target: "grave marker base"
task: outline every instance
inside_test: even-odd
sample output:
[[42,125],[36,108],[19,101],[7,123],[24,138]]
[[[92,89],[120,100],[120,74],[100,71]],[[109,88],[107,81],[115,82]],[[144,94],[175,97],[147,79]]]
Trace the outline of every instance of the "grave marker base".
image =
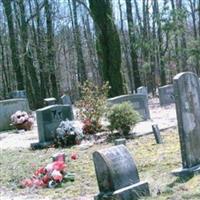
[[31,145],[31,149],[42,149],[47,148],[54,144],[54,142],[40,142],[36,143],[31,143],[30,147]]
[[196,174],[200,173],[200,165],[195,166],[190,168],[180,168],[172,171],[172,174],[175,176],[183,177],[188,176],[192,176]]
[[107,193],[100,193],[94,197],[94,200],[136,200],[143,196],[150,196],[150,194],[149,187],[147,182],[139,182],[135,184],[133,184],[131,185],[115,191],[112,194],[111,192]]

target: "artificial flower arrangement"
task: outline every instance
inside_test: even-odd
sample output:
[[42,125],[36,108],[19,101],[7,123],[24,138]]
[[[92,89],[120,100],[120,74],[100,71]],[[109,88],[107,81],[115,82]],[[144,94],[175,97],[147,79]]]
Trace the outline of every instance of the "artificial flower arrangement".
[[[35,174],[31,177],[33,178],[27,178],[23,180],[22,179],[21,186],[23,188],[27,187],[32,188],[43,188],[47,187],[50,188],[54,188],[60,184],[65,180],[66,181],[71,180],[69,181],[74,181],[74,174],[69,172],[67,174],[66,170],[65,155],[64,153],[59,153],[54,156],[53,157],[53,162],[46,165],[46,166],[38,168],[34,173]],[[74,160],[78,159],[77,158],[77,153],[76,155],[75,153],[71,155],[71,159]]]
[[33,116],[29,115],[27,112],[23,111],[17,111],[10,117],[11,119],[11,124],[15,126],[18,129],[31,130],[33,126],[34,122],[34,120]]

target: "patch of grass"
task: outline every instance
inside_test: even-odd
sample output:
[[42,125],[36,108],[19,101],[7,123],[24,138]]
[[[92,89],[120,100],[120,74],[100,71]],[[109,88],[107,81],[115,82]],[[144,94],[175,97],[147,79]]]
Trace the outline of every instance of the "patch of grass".
[[[80,150],[78,146],[62,149],[56,149],[52,148],[43,150],[36,150],[34,151],[26,149],[16,150],[1,150],[0,171],[0,185],[10,191],[14,191],[16,196],[21,194],[25,195],[33,194],[38,195],[52,199],[78,199],[77,196],[94,196],[94,194],[98,193],[98,188],[92,158],[92,153],[97,150],[111,146],[113,144],[103,144],[99,145],[95,145],[87,150]],[[151,197],[147,197],[142,199],[152,200],[155,199],[162,200],[166,199],[170,200],[175,199],[200,199],[200,175],[196,175],[190,179],[181,182],[178,178],[171,175],[171,171],[181,166],[181,160],[180,149],[177,130],[169,130],[161,133],[165,144],[156,145],[153,135],[146,136],[127,141],[127,146],[135,161],[140,175],[140,179],[148,181],[151,192]],[[31,177],[36,168],[51,162],[51,156],[60,151],[64,152],[70,158],[71,153],[75,152],[78,153],[78,160],[73,161],[69,159],[67,159],[67,170],[75,172],[75,181],[71,182],[63,183],[61,187],[54,189],[37,189],[33,190],[27,189],[21,189],[18,187],[20,182],[23,178]]]

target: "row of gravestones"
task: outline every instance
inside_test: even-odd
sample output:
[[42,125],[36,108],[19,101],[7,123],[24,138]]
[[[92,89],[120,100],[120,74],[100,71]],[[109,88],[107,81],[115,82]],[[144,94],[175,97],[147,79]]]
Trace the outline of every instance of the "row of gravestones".
[[[182,159],[182,168],[171,172],[175,175],[184,176],[192,175],[197,172],[200,172],[200,83],[196,74],[188,72],[178,74],[174,78],[174,94],[176,105],[181,151]],[[140,198],[142,196],[150,195],[148,183],[140,181],[137,169],[134,161],[124,145],[120,145],[114,147],[94,152],[93,157],[98,184],[100,192],[95,198],[97,200],[109,200],[113,199],[118,200],[131,200]]]

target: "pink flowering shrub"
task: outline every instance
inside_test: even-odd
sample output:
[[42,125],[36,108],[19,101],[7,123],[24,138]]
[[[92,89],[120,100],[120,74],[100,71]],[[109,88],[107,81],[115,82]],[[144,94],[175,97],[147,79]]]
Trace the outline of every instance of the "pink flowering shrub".
[[12,115],[11,116],[11,121],[12,125],[13,125],[18,129],[31,130],[33,126],[34,120],[34,118],[30,115],[26,113],[28,112],[22,111],[18,111],[16,112]]

